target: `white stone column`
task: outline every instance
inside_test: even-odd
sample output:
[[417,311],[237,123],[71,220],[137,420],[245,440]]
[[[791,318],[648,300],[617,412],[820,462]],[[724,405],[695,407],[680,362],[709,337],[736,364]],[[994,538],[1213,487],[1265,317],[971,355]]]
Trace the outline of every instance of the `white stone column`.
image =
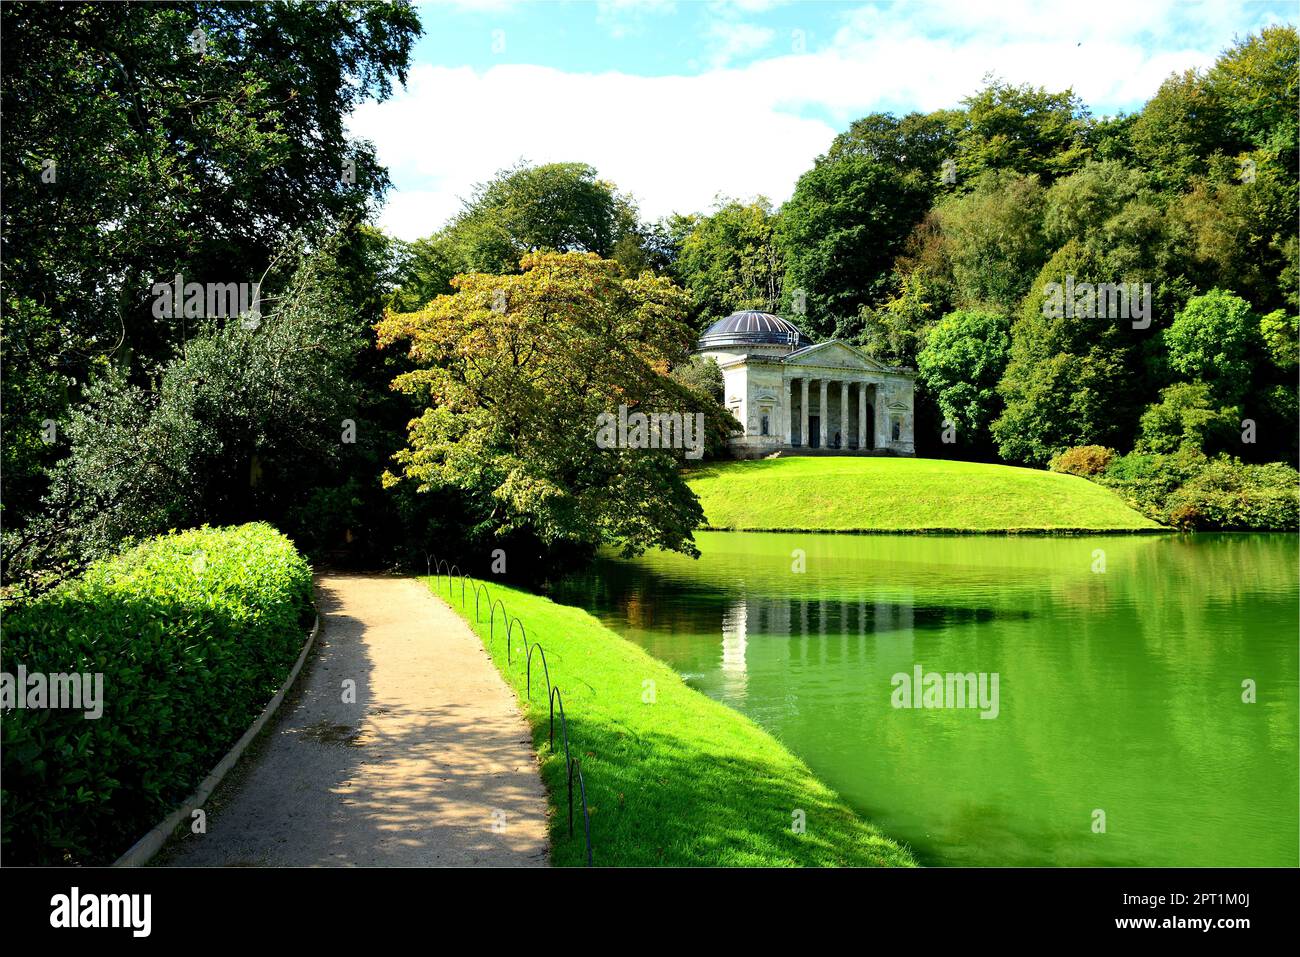
[[890,447],[891,437],[887,407],[890,394],[882,381],[877,386],[875,409],[875,448],[886,449]]
[[867,448],[866,393],[866,384],[863,382],[858,382],[858,407],[859,411],[858,424],[858,444],[859,450],[864,450]]
[[820,447],[824,449],[827,447],[828,423],[828,389],[829,383],[827,379],[821,378],[820,384],[819,431]]
[[806,448],[809,444],[809,379],[805,374],[801,379],[801,413],[800,445]]
[[784,432],[786,444],[791,447],[794,443],[794,416],[793,411],[794,389],[794,379],[787,379],[785,385],[784,422]]
[[847,449],[850,443],[849,434],[849,392],[851,384],[849,380],[840,380],[840,423],[841,449]]

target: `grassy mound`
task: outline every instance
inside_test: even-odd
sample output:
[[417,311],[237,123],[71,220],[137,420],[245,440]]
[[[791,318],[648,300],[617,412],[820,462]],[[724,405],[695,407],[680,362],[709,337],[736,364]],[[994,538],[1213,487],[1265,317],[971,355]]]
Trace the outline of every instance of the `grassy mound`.
[[[790,866],[795,865],[914,865],[912,855],[857,815],[775,739],[741,715],[691,689],[669,667],[606,628],[584,611],[489,581],[491,601],[500,600],[545,652],[550,678],[563,695],[572,755],[581,760],[590,812],[595,864],[609,866],[682,865]],[[495,638],[490,637],[487,597],[481,601],[477,625],[474,590],[468,587],[462,606],[460,579],[431,585],[477,631],[502,673],[517,691],[531,726],[554,813],[551,822],[552,862],[563,866],[586,863],[581,807],[575,782],[574,836],[569,835],[564,753],[558,714],[554,751],[548,743],[547,685],[538,653],[534,655],[531,696],[526,691],[522,632],[515,626],[512,663],[508,663],[502,611],[496,610]],[[799,811],[807,823],[804,834],[794,830]]]
[[1017,467],[932,459],[824,457],[788,457],[776,459],[719,463],[691,471],[687,481],[700,499],[709,528],[728,530],[874,531],[1128,531],[1160,528],[1157,524],[1130,508],[1114,492],[1080,477]]
[[312,612],[312,571],[290,541],[265,523],[230,528],[194,530],[153,539],[113,559],[96,564],[83,575],[4,617],[3,672],[102,675],[99,716],[89,718],[85,710],[6,707],[2,726],[4,859],[9,864],[109,864],[193,790],[273,697],[299,653]]

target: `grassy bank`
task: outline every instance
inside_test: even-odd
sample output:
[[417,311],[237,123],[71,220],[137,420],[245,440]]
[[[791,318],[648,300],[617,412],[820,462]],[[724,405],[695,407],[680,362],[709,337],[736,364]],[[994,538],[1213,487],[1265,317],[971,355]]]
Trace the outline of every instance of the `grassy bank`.
[[[590,810],[595,864],[611,866],[680,865],[779,866],[802,865],[914,865],[913,856],[856,814],[775,739],[741,715],[691,689],[669,667],[611,631],[584,611],[489,581],[489,593],[524,623],[529,639],[544,648],[552,681],[563,695],[572,752],[581,759]],[[477,625],[473,588],[467,588],[462,607],[460,581],[452,582],[450,602],[482,638],[497,665],[523,700],[554,811],[551,822],[552,862],[561,866],[585,863],[580,804],[575,813],[575,836],[569,837],[564,759],[557,716],[555,751],[549,747],[546,682],[535,656],[531,700],[526,695],[522,640],[516,626],[512,664],[508,664],[502,616],[498,608],[495,638],[490,638],[486,598]],[[797,811],[803,811],[807,831],[798,834],[792,825]],[[435,592],[449,596],[445,577]]]
[[691,471],[687,482],[699,497],[710,528],[726,530],[1032,532],[1155,530],[1161,526],[1130,508],[1113,492],[1077,476],[1007,466],[931,459],[894,458],[790,457],[767,460],[719,463]]

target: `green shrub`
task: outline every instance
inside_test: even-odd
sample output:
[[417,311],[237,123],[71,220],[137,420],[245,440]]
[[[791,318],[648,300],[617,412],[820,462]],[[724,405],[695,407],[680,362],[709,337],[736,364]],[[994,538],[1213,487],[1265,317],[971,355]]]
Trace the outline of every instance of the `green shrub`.
[[1300,523],[1300,472],[1285,463],[1253,465],[1224,457],[1210,462],[1205,469],[1173,493],[1167,504],[1170,523],[1185,527],[1208,530],[1296,530]]
[[1103,446],[1089,445],[1067,449],[1052,457],[1049,463],[1049,471],[1075,475],[1090,478],[1101,473],[1116,456],[1115,450]]
[[103,716],[88,720],[80,710],[6,709],[0,731],[3,742],[3,847],[6,864],[108,864],[191,793],[277,691],[300,650],[312,611],[312,571],[290,541],[267,524],[172,533],[146,542],[118,556],[92,565],[86,572],[4,617],[3,671],[13,675],[22,664],[29,673],[103,673]]
[[1134,453],[1114,459],[1096,480],[1118,492],[1130,505],[1157,521],[1182,528],[1208,530],[1295,530],[1300,509],[1300,472],[1285,463],[1250,465],[1224,455],[1211,459],[1195,449],[1185,448],[1167,455]]

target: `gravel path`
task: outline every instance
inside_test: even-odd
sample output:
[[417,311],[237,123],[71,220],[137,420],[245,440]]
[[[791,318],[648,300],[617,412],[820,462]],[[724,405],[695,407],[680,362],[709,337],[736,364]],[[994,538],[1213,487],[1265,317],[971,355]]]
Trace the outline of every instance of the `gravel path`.
[[[547,860],[546,799],[530,737],[514,696],[466,624],[416,580],[391,577],[327,575],[316,581],[322,628],[307,668],[266,736],[248,752],[209,803],[206,835],[188,835],[169,849],[159,863],[177,866],[334,866],[545,865]],[[356,683],[354,700],[344,700],[348,681]]]

